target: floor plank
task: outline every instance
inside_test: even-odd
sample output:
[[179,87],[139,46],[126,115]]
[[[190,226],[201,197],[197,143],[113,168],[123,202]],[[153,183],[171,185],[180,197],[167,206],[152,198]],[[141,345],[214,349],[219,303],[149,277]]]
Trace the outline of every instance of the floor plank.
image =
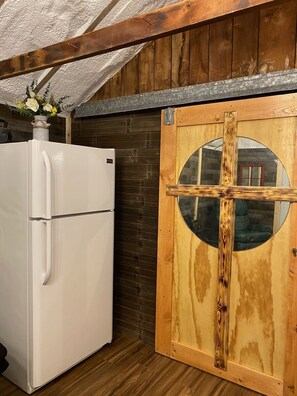
[[[33,394],[37,396],[108,396],[112,395],[155,396],[187,396],[191,395],[208,396],[259,396],[259,394],[206,373],[194,368],[155,353],[153,346],[126,335],[117,335],[112,343],[104,347],[98,352],[66,373]],[[0,396],[18,396],[27,394],[8,381],[0,375]]]

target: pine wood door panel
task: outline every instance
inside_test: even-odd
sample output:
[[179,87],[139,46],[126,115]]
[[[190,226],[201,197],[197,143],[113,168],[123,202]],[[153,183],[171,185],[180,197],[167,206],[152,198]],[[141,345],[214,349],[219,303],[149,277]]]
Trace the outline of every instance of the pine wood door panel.
[[[291,227],[291,209],[285,222],[274,236],[264,244],[248,251],[233,252],[230,318],[229,358],[233,361],[281,379],[284,379],[284,366],[286,342],[289,268],[291,254],[290,249]],[[256,140],[272,150],[282,162],[290,179],[292,188],[294,158],[295,136],[297,125],[295,116],[289,118],[244,122],[238,124],[238,135]]]
[[[208,353],[213,353],[214,347],[214,330],[217,276],[217,250],[196,237],[186,224],[180,212],[179,206],[175,205],[174,247],[173,274],[172,325],[172,340]],[[194,151],[209,141],[221,138],[223,134],[223,124],[214,124],[212,125],[201,125],[177,128],[177,141],[176,174],[180,174],[185,163]]]

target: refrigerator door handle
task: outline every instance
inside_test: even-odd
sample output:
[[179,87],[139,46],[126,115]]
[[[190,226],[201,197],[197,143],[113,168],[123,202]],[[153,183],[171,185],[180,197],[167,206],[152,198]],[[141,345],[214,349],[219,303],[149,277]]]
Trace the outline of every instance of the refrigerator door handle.
[[52,264],[52,238],[51,225],[51,221],[42,221],[45,225],[46,229],[46,249],[45,272],[42,273],[41,277],[41,281],[42,285],[46,285],[47,284],[51,274]]
[[51,212],[52,200],[51,181],[52,183],[51,165],[49,157],[46,151],[42,151],[42,157],[45,165],[46,173],[46,205],[45,218],[49,220],[50,218],[51,220]]

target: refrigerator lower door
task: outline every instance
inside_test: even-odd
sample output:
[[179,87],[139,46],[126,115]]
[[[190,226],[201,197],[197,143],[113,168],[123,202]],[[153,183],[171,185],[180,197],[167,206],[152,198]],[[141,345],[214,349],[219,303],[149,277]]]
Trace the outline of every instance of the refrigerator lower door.
[[30,334],[29,338],[30,372],[30,387],[35,388],[43,385],[100,348],[112,340],[112,300],[113,278],[113,236],[114,212],[105,212],[101,213],[54,219],[49,221],[29,221],[30,248],[30,267],[29,278],[31,294],[29,298],[30,310]]

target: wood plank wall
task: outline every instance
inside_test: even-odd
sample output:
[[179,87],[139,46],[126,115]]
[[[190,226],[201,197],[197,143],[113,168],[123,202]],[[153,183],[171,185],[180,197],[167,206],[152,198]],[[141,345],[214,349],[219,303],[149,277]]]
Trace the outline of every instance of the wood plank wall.
[[[74,120],[72,128],[73,143],[98,147],[115,147],[117,156],[116,173],[116,223],[115,252],[115,325],[118,330],[129,332],[149,342],[154,343],[155,295],[157,228],[157,213],[159,166],[160,112],[142,112],[135,114],[130,114]],[[296,26],[297,4],[296,0],[288,0],[279,5],[255,11],[151,42],[96,93],[91,100],[99,100],[151,91],[263,73],[297,67],[296,58]]]
[[115,229],[114,324],[117,330],[127,332],[152,344],[154,343],[155,321],[156,274],[158,199],[160,138],[160,112],[143,112],[135,114],[129,114],[73,120],[72,139],[73,144],[105,148],[114,147],[116,151],[116,196]]
[[134,58],[128,63],[95,94],[91,100],[98,100],[130,95],[134,94],[221,80],[256,74],[289,69],[297,67],[296,52],[296,26],[297,4],[296,0],[286,0],[280,4],[226,19],[188,31],[156,40],[150,43]]
[[[0,119],[8,122],[8,127],[12,135],[12,141],[14,142],[27,141],[32,139],[32,134],[33,128],[31,124],[31,119],[20,116],[18,113],[12,112],[10,110],[7,106],[0,105]],[[50,118],[49,122],[51,125],[49,129],[50,135],[50,141],[59,142],[65,142],[65,119],[60,117]]]

